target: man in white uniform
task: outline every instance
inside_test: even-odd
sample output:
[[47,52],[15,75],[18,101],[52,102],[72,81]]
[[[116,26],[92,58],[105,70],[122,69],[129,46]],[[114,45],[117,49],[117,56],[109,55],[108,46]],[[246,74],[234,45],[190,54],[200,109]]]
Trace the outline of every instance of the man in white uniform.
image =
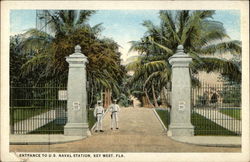
[[100,132],[104,132],[102,129],[102,118],[104,114],[104,109],[102,105],[101,106],[101,101],[99,101],[98,100],[97,105],[94,110],[94,117],[97,118],[97,123],[95,132],[97,132],[99,129]]
[[117,102],[117,100],[113,100],[113,104],[111,104],[109,109],[111,113],[111,130],[113,130],[114,126],[115,125],[116,125],[116,129],[119,129],[118,124],[118,112],[120,111],[120,107],[119,106],[116,102]]

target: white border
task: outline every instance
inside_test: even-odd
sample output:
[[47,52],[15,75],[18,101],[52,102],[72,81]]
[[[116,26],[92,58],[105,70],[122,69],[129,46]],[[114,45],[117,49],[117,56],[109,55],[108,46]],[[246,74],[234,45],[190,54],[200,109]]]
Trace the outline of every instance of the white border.
[[[60,159],[60,161],[103,161],[221,161],[234,161],[249,161],[249,61],[249,1],[69,1],[5,1],[1,1],[1,159],[5,161],[10,161],[17,160],[16,156],[12,153],[9,153],[9,133],[8,135],[9,125],[8,123],[9,119],[8,111],[9,107],[9,63],[9,13],[10,9],[108,9],[137,9],[135,10],[151,9],[214,9],[218,10],[223,9],[241,10],[241,27],[242,49],[242,71],[243,75],[242,92],[242,107],[243,105],[242,116],[243,122],[242,149],[242,153],[124,153],[127,158],[118,158],[112,159],[108,158],[104,159],[102,158],[86,159],[80,158]],[[30,160],[39,161],[54,161],[57,159],[51,158],[30,158]]]

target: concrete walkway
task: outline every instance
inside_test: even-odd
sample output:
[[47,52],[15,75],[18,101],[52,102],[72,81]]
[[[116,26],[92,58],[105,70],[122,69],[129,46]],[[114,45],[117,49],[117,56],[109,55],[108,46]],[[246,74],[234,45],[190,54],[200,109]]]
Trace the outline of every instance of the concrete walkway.
[[241,121],[239,120],[237,120],[229,116],[219,112],[219,110],[215,109],[207,109],[203,108],[205,109],[195,109],[195,112],[203,116],[219,125],[231,131],[236,133],[241,132]]
[[135,96],[131,95],[130,98],[131,99],[133,100],[133,107],[140,107],[141,105],[141,103]]
[[104,129],[105,132],[101,133],[102,132],[95,133],[90,137],[78,141],[59,144],[45,145],[10,145],[10,151],[23,152],[239,152],[242,150],[239,148],[215,147],[209,147],[192,145],[175,141],[168,137],[164,131],[164,130],[154,113],[152,109],[140,108],[122,108],[119,117],[120,115],[119,121],[120,129],[111,131],[110,128],[110,117],[109,113],[105,115],[103,123]]
[[235,136],[199,136],[185,137],[181,136],[183,137],[169,137],[172,139],[181,142],[189,144],[192,144],[204,146],[224,147],[241,147],[241,137]]
[[56,112],[55,110],[52,110],[45,112],[41,114],[34,116],[25,120],[20,121],[14,124],[14,130],[16,134],[26,134],[43,126],[56,119]]
[[36,134],[38,135],[10,135],[10,144],[15,145],[25,145],[29,144],[36,145],[44,145],[55,144],[69,142],[80,140],[87,137],[79,136],[64,136],[63,134],[47,135],[40,135]]

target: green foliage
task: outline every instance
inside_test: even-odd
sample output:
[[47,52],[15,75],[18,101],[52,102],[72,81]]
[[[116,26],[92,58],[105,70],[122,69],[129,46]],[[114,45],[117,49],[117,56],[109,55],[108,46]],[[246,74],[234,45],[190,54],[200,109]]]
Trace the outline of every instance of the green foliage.
[[[54,121],[53,121],[29,133],[32,134],[63,134],[64,132],[64,125],[66,124],[59,124],[58,122]],[[93,113],[93,110],[88,110],[88,120],[89,128],[91,129],[95,123],[96,122],[96,118],[95,120]]]
[[195,135],[237,135],[237,134],[226,129],[220,126],[208,119],[196,113],[193,113],[191,117],[191,121],[195,128]]
[[169,128],[170,120],[170,112],[166,110],[157,110],[156,108],[156,111],[159,116],[166,127],[168,129]]
[[29,133],[30,134],[63,134],[64,132],[64,125],[56,123],[56,121],[51,121],[53,122],[50,122],[47,124]]
[[10,113],[10,118],[11,116],[10,121],[12,123],[16,123],[20,121],[25,120],[34,116],[50,111],[50,109],[39,108],[35,107],[12,107]]
[[[208,119],[196,113],[192,113],[191,117],[191,121],[194,126],[194,131],[195,135],[237,135],[237,134],[226,129],[220,126]],[[157,110],[156,108],[156,111],[160,117],[167,129],[170,123],[170,112],[166,110]]]
[[233,106],[240,107],[241,105],[241,85],[232,83],[231,84],[223,86],[223,88],[221,92],[222,97],[223,99],[223,103],[229,104]]
[[93,111],[95,110],[91,109],[88,109],[88,119],[89,129],[91,129],[94,125],[96,122],[96,118],[94,116]]
[[133,77],[129,77],[128,84],[131,94],[131,95],[135,96],[142,104],[142,100],[143,96],[145,96],[144,92],[142,91],[143,87],[143,80],[141,79],[137,80],[136,82],[132,81]]
[[204,106],[208,104],[209,103],[209,99],[207,95],[201,95],[203,96],[199,95],[197,101],[197,106]]
[[238,109],[227,108],[229,109],[224,108],[226,109],[221,109],[220,112],[224,114],[229,116],[238,120],[241,120],[241,111],[242,110]]
[[[30,58],[30,55],[32,55],[32,51],[31,53],[30,51],[26,52],[22,50],[22,44],[23,38],[22,40],[22,35],[17,35],[10,37],[10,81],[13,82],[17,83],[18,82],[23,83],[27,82],[28,79],[26,78],[22,78],[21,75],[21,68],[24,63]],[[32,76],[37,76],[34,74],[32,74]]]
[[235,81],[233,82],[240,83],[241,81],[241,72],[239,67],[236,63],[229,60],[227,60],[220,58],[209,58],[205,57],[207,58],[201,58],[202,63],[199,64],[197,60],[194,60],[192,67],[200,70],[205,71],[208,73],[213,72],[220,72],[222,76],[226,77],[231,81]]
[[[20,63],[19,67],[12,71],[18,71],[10,75],[14,77],[21,74],[21,78],[32,80],[36,83],[43,81],[47,81],[56,79],[63,83],[67,83],[68,65],[64,58],[75,52],[73,48],[77,45],[81,45],[82,53],[87,56],[89,62],[86,67],[88,82],[88,93],[89,107],[93,104],[96,99],[96,94],[105,89],[112,89],[114,94],[120,94],[120,85],[126,72],[125,68],[121,64],[121,60],[120,58],[121,54],[118,50],[119,45],[111,39],[107,38],[99,38],[101,30],[100,23],[92,27],[86,22],[95,11],[87,10],[75,11],[77,10],[46,10],[48,17],[48,27],[53,32],[49,33],[42,32],[36,29],[32,29],[26,32],[22,37],[20,49],[23,57],[28,51],[30,57]],[[12,58],[14,63],[16,58]]]
[[[220,54],[228,52],[234,55],[241,55],[241,41],[231,40],[227,34],[221,22],[215,21],[213,20],[214,10],[197,10],[193,11],[183,10],[181,11],[159,11],[160,25],[156,25],[149,21],[144,21],[143,25],[147,30],[143,37],[138,41],[131,41],[131,47],[130,51],[134,50],[140,53],[141,55],[138,60],[129,64],[127,67],[128,70],[134,70],[135,72],[131,80],[131,85],[145,83],[140,89],[136,89],[136,91],[143,91],[146,96],[147,91],[152,91],[152,85],[158,89],[158,93],[156,92],[156,96],[159,96],[159,89],[161,89],[170,81],[171,71],[171,67],[168,62],[168,60],[175,52],[178,45],[183,45],[186,53],[190,55],[193,59],[193,63],[191,65],[191,72],[195,74],[199,71],[206,71],[207,73],[215,71],[220,72],[223,76],[227,76],[229,79],[239,83],[241,82],[241,71],[240,66],[234,62],[219,58]],[[198,86],[199,84],[196,79],[192,77],[192,84]],[[154,85],[156,80],[158,81],[158,86]],[[152,101],[152,96],[150,98]]]
[[123,106],[123,107],[127,107],[131,105],[132,104],[130,98],[124,94],[121,94],[119,98],[119,104]]

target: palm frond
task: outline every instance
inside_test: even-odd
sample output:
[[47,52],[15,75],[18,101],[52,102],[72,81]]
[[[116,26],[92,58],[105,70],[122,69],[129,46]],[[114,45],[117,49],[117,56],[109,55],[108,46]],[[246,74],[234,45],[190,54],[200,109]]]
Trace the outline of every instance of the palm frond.
[[92,27],[91,26],[91,31],[96,34],[101,32],[103,30],[102,25],[104,23],[101,23],[97,24]]
[[159,29],[158,27],[154,25],[152,21],[148,20],[147,20],[145,21],[144,21],[142,25],[146,27],[147,29],[147,33],[151,35],[154,35],[158,37],[160,36]]
[[126,65],[126,68],[129,72],[131,70],[135,70],[139,69],[139,68],[141,65],[141,58],[138,57],[136,60]]
[[148,73],[151,73],[155,71],[159,71],[165,69],[166,67],[166,62],[164,60],[161,60],[157,61],[152,61],[148,63],[144,64],[142,68],[146,70],[144,71],[148,71]]
[[203,19],[212,18],[212,17],[215,13],[215,10],[196,10],[198,11],[194,11],[194,13],[199,15],[199,18]]
[[177,33],[176,32],[175,22],[174,22],[171,12],[167,11],[160,11],[160,16],[161,20],[165,22],[164,24],[165,24],[167,28],[171,33],[171,34],[178,43],[180,43],[181,40],[180,39]]
[[222,33],[226,33],[226,31],[223,25],[224,24],[218,21],[212,20],[203,19],[201,22],[201,28],[203,29],[203,33],[204,32],[216,31]]
[[178,26],[178,33],[179,37],[181,37],[183,32],[183,28],[184,29],[187,22],[190,16],[189,13],[191,12],[187,10],[182,10],[184,11],[178,11],[177,14],[177,19],[179,19],[178,24],[179,28]]
[[41,65],[46,65],[49,61],[50,59],[51,61],[50,56],[50,55],[43,54],[39,54],[33,57],[24,64],[21,67],[23,77],[24,76],[30,73],[31,72],[37,70],[35,69],[41,67]]
[[230,41],[224,41],[217,43],[216,43],[202,47],[200,52],[202,53],[200,54],[211,54],[209,55],[213,54],[218,53],[224,54],[223,53],[229,52],[233,54],[241,54],[242,49],[241,48],[241,42],[236,40],[232,40]]
[[76,23],[78,26],[78,24],[82,24],[86,22],[89,18],[89,17],[95,13],[95,11],[93,10],[81,10],[79,14],[79,17]]
[[150,38],[150,42],[156,45],[166,51],[167,53],[172,54],[173,54],[173,51],[169,48],[154,41],[154,40],[151,36]]
[[216,30],[211,30],[213,31],[210,31],[206,33],[204,33],[200,39],[200,45],[198,46],[202,47],[206,46],[212,43],[213,42],[218,41],[222,41],[226,39],[229,39],[230,38],[226,33],[220,32]]
[[144,53],[142,52],[146,51],[144,43],[140,41],[130,41],[129,44],[130,42],[131,46],[128,52],[135,51],[139,51],[137,52]]
[[218,72],[229,73],[240,73],[239,69],[238,68],[235,64],[228,60],[219,58],[213,58],[209,57],[211,58],[205,57],[207,58],[201,58],[203,61],[205,65],[206,63],[206,67],[204,67],[204,71],[205,69],[208,72],[212,72],[210,71],[217,70]]

